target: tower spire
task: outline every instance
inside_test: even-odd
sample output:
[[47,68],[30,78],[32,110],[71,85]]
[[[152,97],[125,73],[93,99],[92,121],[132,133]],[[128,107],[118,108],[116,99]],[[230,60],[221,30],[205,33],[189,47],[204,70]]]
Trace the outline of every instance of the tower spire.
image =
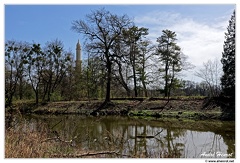
[[81,56],[81,46],[79,42],[79,38],[78,41],[76,45],[76,69],[78,69],[81,73],[81,61],[82,63],[81,59],[82,61]]

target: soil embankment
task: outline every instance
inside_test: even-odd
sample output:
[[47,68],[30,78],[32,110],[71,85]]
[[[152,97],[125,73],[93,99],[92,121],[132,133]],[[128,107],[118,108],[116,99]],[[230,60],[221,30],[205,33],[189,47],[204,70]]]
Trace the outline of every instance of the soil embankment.
[[[97,115],[120,115],[137,116],[148,117],[167,118],[165,117],[200,119],[221,119],[221,109],[216,105],[206,105],[206,98],[172,98],[168,101],[167,99],[161,98],[145,98],[125,99],[121,99],[113,99],[103,108],[97,111]],[[22,113],[47,114],[74,114],[91,115],[92,112],[96,111],[96,109],[100,107],[103,102],[99,100],[94,100],[90,101],[63,101],[46,103],[38,105],[33,105],[35,104],[27,102],[23,103],[16,103],[13,109],[19,111]]]

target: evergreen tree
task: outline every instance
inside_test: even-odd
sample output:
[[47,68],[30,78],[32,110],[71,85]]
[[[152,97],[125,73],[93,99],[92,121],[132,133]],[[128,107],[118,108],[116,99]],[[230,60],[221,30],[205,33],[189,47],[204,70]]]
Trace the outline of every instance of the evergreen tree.
[[222,90],[224,95],[226,96],[235,97],[235,11],[234,11],[229,22],[229,26],[227,28],[227,33],[226,31],[225,36],[224,47],[223,45],[224,50],[222,54],[222,58],[221,61],[223,65],[223,71],[224,73],[221,79]]
[[223,45],[224,50],[222,54],[222,58],[221,61],[223,65],[223,75],[221,79],[222,90],[222,94],[224,95],[222,99],[220,99],[222,112],[223,112],[222,117],[224,119],[234,120],[235,118],[235,11],[234,11],[229,22],[229,26],[227,28],[227,33],[226,31],[225,36],[224,47]]
[[144,36],[148,35],[148,29],[143,27],[140,28],[136,26],[133,26],[125,30],[123,30],[123,34],[126,45],[130,47],[129,53],[129,57],[130,65],[132,68],[132,74],[134,85],[134,94],[136,98],[138,96],[137,85],[137,65],[138,65],[137,61],[139,57],[139,53],[138,44],[144,37]]
[[177,36],[175,32],[168,30],[163,30],[163,35],[158,38],[157,39],[158,45],[156,53],[159,57],[160,62],[162,66],[164,67],[159,69],[160,72],[164,72],[164,76],[163,77],[165,82],[164,89],[164,93],[165,97],[169,97],[171,89],[173,88],[177,81],[176,74],[176,73],[181,71],[182,69],[181,53],[181,49],[176,43],[177,38],[175,37]]

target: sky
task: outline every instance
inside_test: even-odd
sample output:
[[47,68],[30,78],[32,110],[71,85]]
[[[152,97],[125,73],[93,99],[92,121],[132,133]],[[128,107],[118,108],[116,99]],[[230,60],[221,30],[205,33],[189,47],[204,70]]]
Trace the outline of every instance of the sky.
[[[201,67],[203,63],[216,58],[220,60],[223,50],[224,34],[227,28],[229,20],[236,6],[233,4],[204,4],[192,5],[180,4],[176,5],[160,4],[141,5],[133,4],[112,5],[108,4],[104,5],[98,5],[94,4],[88,5],[27,5],[22,4],[18,5],[10,4],[5,6],[5,41],[7,40],[26,41],[32,43],[39,43],[44,46],[47,41],[58,39],[62,41],[66,50],[71,50],[74,54],[78,38],[82,45],[84,41],[84,36],[71,30],[72,22],[79,19],[84,20],[86,15],[93,11],[103,7],[107,10],[118,15],[127,14],[135,23],[138,27],[144,27],[149,29],[149,35],[146,37],[151,40],[153,44],[156,44],[156,38],[162,35],[162,30],[167,29],[174,31],[177,35],[177,43],[181,48],[183,53],[189,57],[189,62],[196,66],[195,69],[187,73],[192,74]],[[193,75],[188,75],[185,77],[189,80],[200,80],[199,78]],[[87,52],[83,51],[82,54],[83,58],[87,58]]]

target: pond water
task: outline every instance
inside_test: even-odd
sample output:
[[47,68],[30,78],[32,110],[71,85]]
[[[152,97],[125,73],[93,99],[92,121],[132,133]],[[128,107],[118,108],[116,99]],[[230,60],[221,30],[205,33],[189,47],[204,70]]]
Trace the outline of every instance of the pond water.
[[[117,151],[123,155],[154,158],[161,157],[196,158],[235,158],[235,122],[229,121],[217,121],[215,120],[199,121],[172,119],[146,119],[117,116],[89,117],[76,115],[59,115],[55,116],[45,115],[33,115],[18,119],[14,122],[24,121],[26,127],[36,131],[40,125],[46,124],[49,130],[53,131],[59,135],[63,140],[72,140],[73,145],[80,147],[84,150],[89,151]],[[15,122],[15,130],[19,129]]]

